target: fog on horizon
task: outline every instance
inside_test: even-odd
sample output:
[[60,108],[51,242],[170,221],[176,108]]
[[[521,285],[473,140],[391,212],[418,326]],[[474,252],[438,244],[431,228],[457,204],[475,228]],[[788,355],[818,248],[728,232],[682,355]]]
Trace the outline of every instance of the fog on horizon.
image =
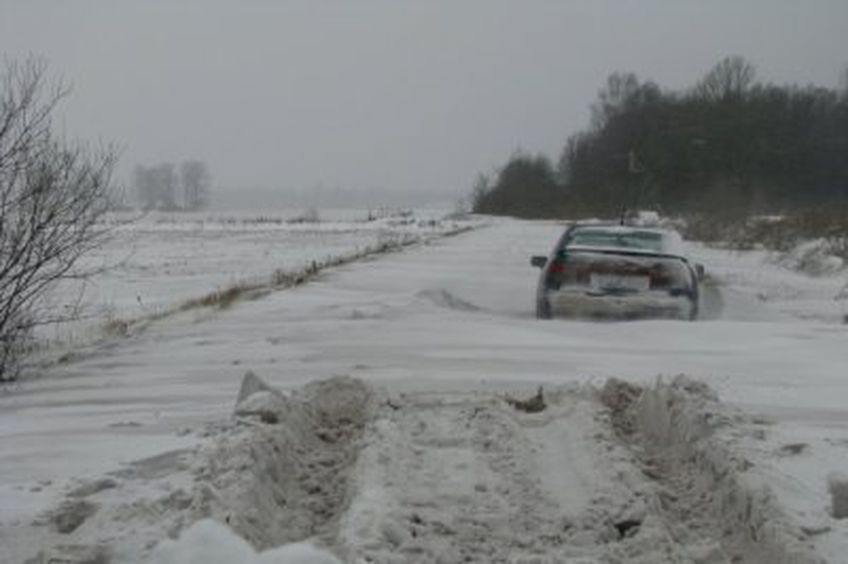
[[5,58],[45,57],[52,75],[65,78],[74,90],[63,104],[58,123],[69,136],[114,142],[123,148],[117,178],[126,183],[134,165],[199,158],[209,164],[214,180],[213,206],[261,205],[267,194],[395,194],[420,204],[430,195],[439,201],[467,194],[477,172],[490,172],[517,149],[557,158],[567,137],[588,125],[589,107],[608,74],[624,69],[672,90],[690,86],[723,56],[740,54],[756,65],[759,81],[836,86],[848,62],[848,3],[841,1],[672,2],[661,0],[622,2],[469,0],[462,2],[398,2],[379,0],[357,2],[169,0],[93,0],[74,2],[51,0],[1,0],[0,5],[0,53]]

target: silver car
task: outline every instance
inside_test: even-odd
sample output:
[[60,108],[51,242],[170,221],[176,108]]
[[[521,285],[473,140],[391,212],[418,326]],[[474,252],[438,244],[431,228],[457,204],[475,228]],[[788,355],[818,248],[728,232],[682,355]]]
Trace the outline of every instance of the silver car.
[[699,310],[699,282],[703,275],[703,266],[691,264],[684,254],[682,237],[674,230],[602,224],[577,224],[568,228],[560,238],[549,257],[532,256],[531,264],[542,269],[536,295],[536,316],[542,320],[557,316],[624,319],[651,318],[697,319]]

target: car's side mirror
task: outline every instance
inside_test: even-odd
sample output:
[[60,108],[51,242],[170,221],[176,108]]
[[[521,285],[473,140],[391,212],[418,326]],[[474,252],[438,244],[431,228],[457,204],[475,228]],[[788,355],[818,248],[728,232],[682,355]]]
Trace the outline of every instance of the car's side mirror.
[[705,268],[703,264],[697,263],[695,265],[695,269],[697,276],[698,280],[703,280],[705,277]]
[[547,257],[543,256],[532,256],[530,262],[532,266],[539,268],[544,268],[547,263]]

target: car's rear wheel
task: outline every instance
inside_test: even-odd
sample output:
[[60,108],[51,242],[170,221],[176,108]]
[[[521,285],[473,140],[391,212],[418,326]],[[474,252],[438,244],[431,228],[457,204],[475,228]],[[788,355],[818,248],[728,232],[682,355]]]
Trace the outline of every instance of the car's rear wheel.
[[689,321],[697,321],[699,314],[699,305],[698,300],[696,297],[691,303],[688,318]]
[[547,300],[543,299],[537,301],[536,308],[536,315],[537,319],[545,319],[547,320],[552,318],[552,314],[550,304]]

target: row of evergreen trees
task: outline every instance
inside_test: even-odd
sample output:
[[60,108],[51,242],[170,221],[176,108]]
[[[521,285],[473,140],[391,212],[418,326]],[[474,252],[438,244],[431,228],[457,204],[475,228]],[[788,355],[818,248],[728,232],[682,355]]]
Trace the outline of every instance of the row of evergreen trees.
[[555,167],[547,157],[515,154],[493,179],[480,175],[474,188],[473,205],[475,212],[530,217],[558,217],[586,213],[615,217],[623,208],[654,207],[671,213],[735,211],[780,211],[794,207],[848,202],[848,71],[839,90],[810,86],[762,84],[755,81],[755,68],[742,57],[727,57],[712,68],[694,87],[681,92],[665,91],[652,81],[641,82],[632,72],[611,74],[593,106],[590,128],[569,138]]

